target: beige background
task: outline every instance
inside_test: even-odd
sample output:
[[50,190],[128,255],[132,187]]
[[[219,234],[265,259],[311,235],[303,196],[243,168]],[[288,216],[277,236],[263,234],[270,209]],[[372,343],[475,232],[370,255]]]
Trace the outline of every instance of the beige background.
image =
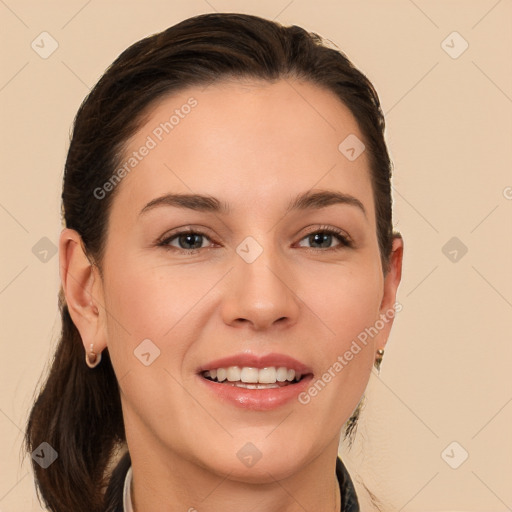
[[[93,0],[37,1],[0,0],[2,63],[0,72],[1,152],[0,224],[2,245],[0,273],[1,354],[0,365],[0,512],[38,511],[28,457],[20,453],[23,430],[35,388],[54,347],[60,326],[57,308],[58,274],[57,255],[44,255],[36,244],[45,236],[56,245],[60,229],[60,186],[71,124],[80,102],[114,58],[134,41],[199,13],[233,11],[257,14],[287,24],[298,24],[335,42],[374,82],[387,116],[387,137],[395,168],[394,182],[395,224],[405,238],[404,276],[398,295],[404,309],[397,317],[379,377],[372,376],[365,411],[354,448],[345,458],[354,477],[360,475],[371,490],[390,504],[390,511],[512,511],[512,407],[510,322],[512,303],[512,2],[508,0],[438,1],[417,0],[313,1],[296,0],[236,1],[219,0],[122,2]],[[44,60],[30,45],[45,30],[59,43],[56,51]],[[467,450],[469,457],[457,470],[447,464],[458,464]],[[462,49],[465,41],[470,45],[458,58],[451,57]],[[442,249],[453,236],[456,245]],[[454,440],[458,445],[445,451]]]

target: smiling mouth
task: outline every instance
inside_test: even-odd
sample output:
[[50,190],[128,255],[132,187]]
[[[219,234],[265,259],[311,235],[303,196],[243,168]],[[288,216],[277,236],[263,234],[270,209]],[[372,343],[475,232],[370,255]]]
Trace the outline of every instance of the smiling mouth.
[[309,374],[302,374],[286,367],[270,367],[260,368],[231,366],[224,368],[217,368],[201,372],[202,377],[208,380],[216,383],[248,389],[269,389],[285,387],[298,383]]

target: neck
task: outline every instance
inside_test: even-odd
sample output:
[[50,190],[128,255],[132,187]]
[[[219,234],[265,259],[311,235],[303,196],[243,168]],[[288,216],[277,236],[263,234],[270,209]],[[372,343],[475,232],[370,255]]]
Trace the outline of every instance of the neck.
[[[130,446],[133,479],[132,486],[132,500],[134,512],[202,512],[206,510],[210,512],[237,512],[241,510],[250,510],[254,512],[302,512],[306,510],[314,510],[318,512],[338,512],[340,508],[340,497],[339,486],[335,473],[335,465],[339,438],[335,438],[321,454],[311,461],[303,463],[297,471],[284,478],[275,478],[268,474],[264,481],[253,482],[241,481],[227,475],[221,475],[205,467],[184,459],[177,454],[169,451],[140,445]],[[147,463],[149,452],[151,456],[151,464]]]

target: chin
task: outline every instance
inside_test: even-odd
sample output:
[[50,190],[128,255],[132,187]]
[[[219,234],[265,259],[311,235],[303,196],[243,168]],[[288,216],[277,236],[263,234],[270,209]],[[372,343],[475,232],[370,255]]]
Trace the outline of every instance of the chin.
[[[305,444],[296,442],[287,443],[280,439],[276,442],[262,441],[249,442],[245,436],[242,441],[236,440],[228,446],[220,447],[206,460],[202,457],[204,465],[217,474],[229,475],[229,479],[254,484],[265,484],[288,478],[302,468],[308,451],[304,448]],[[265,432],[263,437],[269,433]]]
[[[272,460],[269,456],[266,461],[262,458],[250,467],[242,464],[238,461],[234,463],[232,460],[226,461],[226,465],[220,468],[223,475],[229,474],[229,479],[250,484],[271,484],[282,480],[292,476],[302,467],[299,459],[282,461],[280,460]],[[274,459],[279,458],[280,453],[276,453]]]

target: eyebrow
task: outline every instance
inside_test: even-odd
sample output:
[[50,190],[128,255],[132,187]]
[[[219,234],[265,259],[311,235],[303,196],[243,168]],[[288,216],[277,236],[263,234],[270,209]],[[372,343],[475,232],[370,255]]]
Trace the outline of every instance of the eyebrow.
[[[212,196],[195,194],[176,194],[166,194],[151,201],[144,206],[139,215],[143,214],[158,207],[165,206],[187,209],[204,212],[210,212],[224,214],[228,215],[231,211],[230,205]],[[361,201],[352,195],[335,191],[322,190],[320,191],[308,191],[298,195],[290,201],[285,212],[300,211],[311,209],[321,209],[336,204],[343,204],[356,207],[366,216],[366,211]]]

